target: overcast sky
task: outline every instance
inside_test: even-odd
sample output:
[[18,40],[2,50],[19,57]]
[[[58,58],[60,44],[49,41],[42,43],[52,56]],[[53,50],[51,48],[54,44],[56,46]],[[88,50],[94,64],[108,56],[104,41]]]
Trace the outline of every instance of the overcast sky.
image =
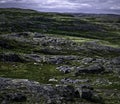
[[41,11],[45,11],[49,12],[47,11],[54,12],[79,12],[96,13],[115,13],[120,14],[120,0],[0,0],[0,8],[7,8],[11,7],[22,8],[26,8],[33,9]]

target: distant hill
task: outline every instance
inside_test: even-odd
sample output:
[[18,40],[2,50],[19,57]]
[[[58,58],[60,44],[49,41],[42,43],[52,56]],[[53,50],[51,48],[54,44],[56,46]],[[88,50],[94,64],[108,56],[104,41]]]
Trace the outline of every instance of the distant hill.
[[[20,32],[24,32],[28,31],[33,32],[38,32],[52,34],[56,34],[70,36],[74,36],[87,38],[102,39],[118,42],[115,38],[120,38],[119,36],[120,26],[120,15],[108,14],[86,14],[80,13],[76,14],[72,13],[48,13],[40,12],[33,10],[28,9],[10,8],[1,8],[0,11],[0,32],[1,34],[5,33]],[[115,36],[117,37],[114,37]]]
[[17,8],[0,8],[0,11],[4,11],[17,12],[24,12],[24,13],[26,12],[29,13],[27,12],[31,13],[38,12],[36,11],[31,9],[27,9]]

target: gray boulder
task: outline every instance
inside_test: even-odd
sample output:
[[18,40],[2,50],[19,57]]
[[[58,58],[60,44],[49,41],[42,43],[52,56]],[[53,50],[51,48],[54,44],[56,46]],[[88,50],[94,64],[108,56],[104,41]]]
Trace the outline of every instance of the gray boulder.
[[75,74],[76,76],[82,73],[95,74],[99,74],[105,71],[105,69],[102,65],[96,64],[92,64],[94,65],[91,65],[87,67],[83,68],[77,67]]
[[73,70],[71,69],[74,69],[74,67],[69,67],[71,66],[63,65],[65,66],[60,66],[55,69],[57,69],[65,74],[69,73]]

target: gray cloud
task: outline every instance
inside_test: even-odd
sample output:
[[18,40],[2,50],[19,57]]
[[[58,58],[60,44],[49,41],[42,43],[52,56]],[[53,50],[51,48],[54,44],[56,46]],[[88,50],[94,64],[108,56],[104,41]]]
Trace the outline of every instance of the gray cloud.
[[86,12],[90,13],[94,12],[101,13],[118,13],[120,14],[119,12],[120,8],[120,0],[0,0],[0,6],[1,8],[10,7],[27,8],[43,11],[47,11],[60,12]]

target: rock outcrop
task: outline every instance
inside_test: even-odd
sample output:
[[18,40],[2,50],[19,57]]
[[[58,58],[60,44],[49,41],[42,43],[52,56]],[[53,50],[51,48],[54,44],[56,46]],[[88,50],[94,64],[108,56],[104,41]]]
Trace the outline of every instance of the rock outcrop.
[[34,81],[30,81],[26,79],[16,79],[4,78],[0,78],[0,100],[1,104],[8,104],[12,102],[29,102],[30,104],[43,102],[43,104],[62,104],[70,101],[71,102],[75,100],[76,99],[81,100],[79,99],[84,99],[88,101],[95,102],[101,102],[102,98],[98,96],[99,95],[94,92],[93,88],[87,85],[80,85],[75,87],[71,85],[57,85],[55,86],[51,85],[39,84],[39,83]]

